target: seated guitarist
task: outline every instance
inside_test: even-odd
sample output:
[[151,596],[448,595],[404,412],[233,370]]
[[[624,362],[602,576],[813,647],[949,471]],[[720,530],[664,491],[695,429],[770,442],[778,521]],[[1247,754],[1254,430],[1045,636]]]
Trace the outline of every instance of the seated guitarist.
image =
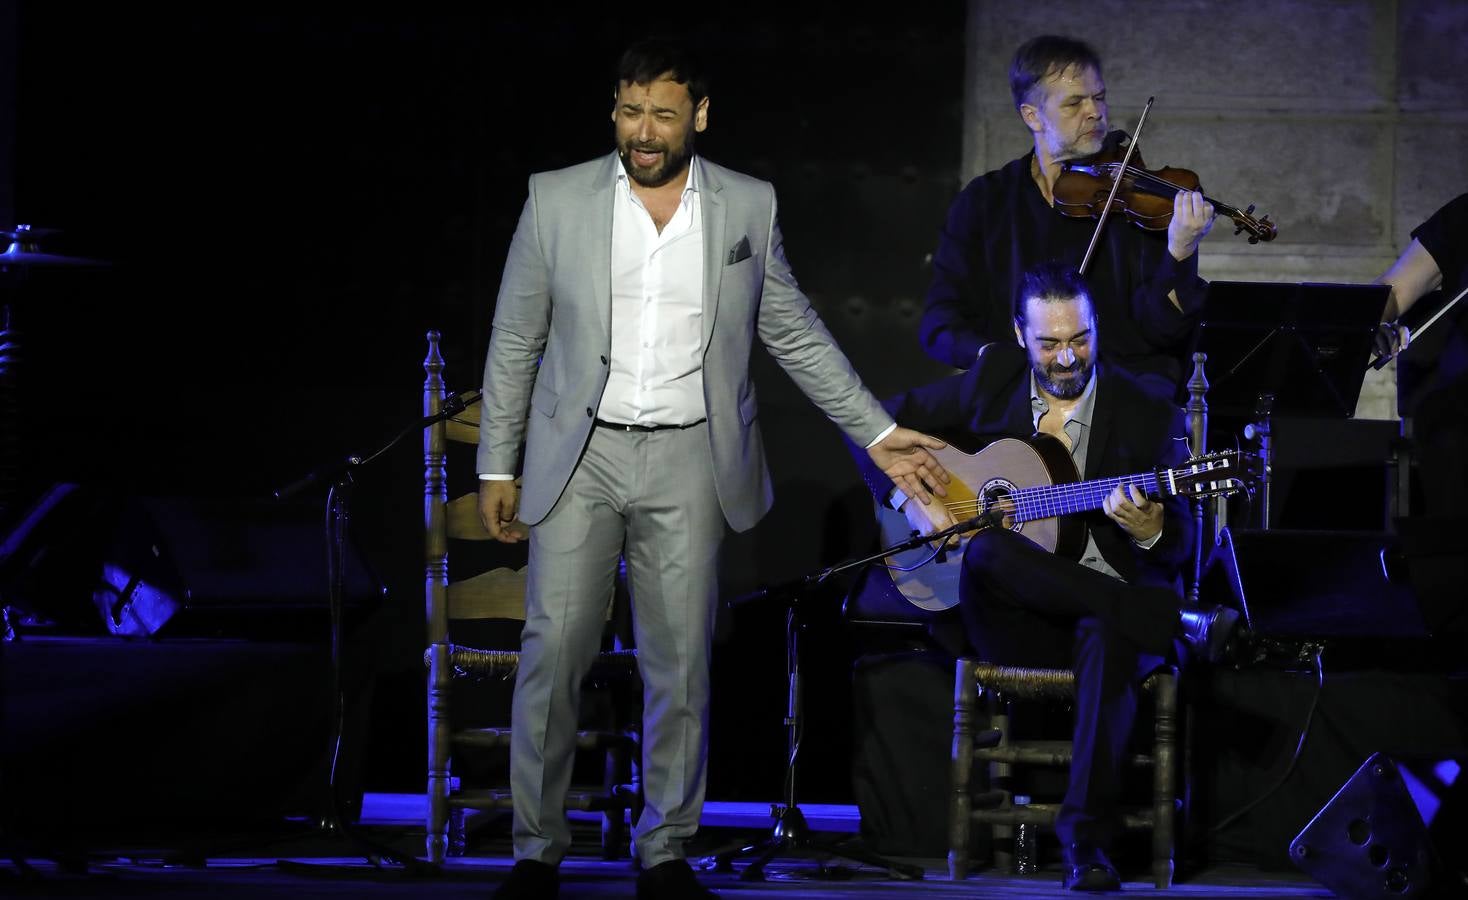
[[[1088,534],[1079,563],[1054,555],[1004,526],[978,531],[964,549],[958,601],[968,639],[983,659],[997,664],[1074,668],[1077,697],[1070,782],[1055,826],[1065,854],[1064,886],[1074,890],[1116,890],[1120,879],[1105,854],[1116,830],[1119,769],[1136,712],[1136,689],[1142,678],[1174,653],[1174,638],[1185,638],[1197,654],[1215,661],[1222,656],[1239,618],[1232,609],[1181,610],[1180,573],[1193,548],[1194,526],[1185,501],[1176,495],[1160,502],[1120,485],[1105,498],[1102,509],[1083,514]],[[1051,262],[1024,273],[1014,310],[1014,333],[1029,357],[1027,367],[1016,354],[983,354],[969,371],[897,396],[885,404],[894,417],[926,432],[966,432],[983,437],[1042,435],[1061,443],[1085,480],[1147,472],[1189,458],[1182,411],[1145,391],[1129,373],[1098,361],[1102,339],[1087,288],[1076,270]],[[915,530],[928,534],[955,523],[947,506],[907,501],[873,466],[863,466],[868,482],[880,500],[901,509]]]

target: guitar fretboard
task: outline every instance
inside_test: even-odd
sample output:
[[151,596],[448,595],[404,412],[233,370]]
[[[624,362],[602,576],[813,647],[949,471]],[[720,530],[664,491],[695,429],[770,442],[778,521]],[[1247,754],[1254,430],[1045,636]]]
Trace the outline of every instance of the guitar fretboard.
[[1021,522],[1093,510],[1102,507],[1104,499],[1119,485],[1135,484],[1146,496],[1157,497],[1165,492],[1159,489],[1157,474],[1148,473],[1087,481],[1017,489],[1008,496],[1007,501],[1014,506],[1014,518]]

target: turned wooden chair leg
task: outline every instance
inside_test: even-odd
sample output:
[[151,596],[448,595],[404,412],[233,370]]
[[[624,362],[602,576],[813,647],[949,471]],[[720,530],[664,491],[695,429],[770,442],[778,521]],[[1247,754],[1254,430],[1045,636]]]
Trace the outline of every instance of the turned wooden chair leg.
[[971,818],[970,780],[973,763],[974,739],[974,719],[976,700],[976,660],[960,659],[956,668],[954,699],[954,727],[951,751],[951,790],[948,815],[948,864],[950,879],[963,880],[968,873]]
[[449,675],[449,646],[444,643],[433,643],[430,649],[430,664],[428,692],[428,723],[427,820],[426,851],[430,864],[441,864],[447,854],[449,807],[448,800],[450,787],[449,774],[450,739],[448,711]]
[[1156,888],[1163,889],[1171,886],[1174,874],[1175,836],[1175,810],[1174,789],[1177,765],[1177,677],[1170,673],[1159,674],[1153,693],[1155,709],[1153,783],[1154,818],[1152,836],[1153,864],[1153,879]]
[[[1014,844],[1014,825],[1005,823],[992,825],[992,855],[996,871],[1011,874],[1015,873]],[[990,763],[990,788],[1002,794],[1000,809],[1011,809],[1013,805],[1012,781],[1013,777],[1013,763],[995,760]],[[996,749],[1006,749],[1011,743],[1011,716],[1008,702],[991,697],[991,728],[999,732],[1000,737]]]
[[[614,860],[620,857],[626,831],[625,820],[626,809],[619,802],[604,810],[602,826],[602,856],[604,860]],[[621,782],[621,775],[625,769],[626,751],[622,746],[609,748],[605,756],[603,787],[607,797],[620,801],[625,798],[620,797],[617,790]]]

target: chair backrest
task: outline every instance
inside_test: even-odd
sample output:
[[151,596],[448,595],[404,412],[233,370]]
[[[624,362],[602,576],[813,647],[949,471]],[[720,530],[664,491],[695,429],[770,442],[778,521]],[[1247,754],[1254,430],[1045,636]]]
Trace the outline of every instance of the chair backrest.
[[[478,445],[481,402],[477,400],[446,419],[435,421],[424,429],[425,499],[425,591],[429,644],[448,641],[448,620],[473,619],[523,619],[527,564],[521,543],[512,565],[495,567],[470,577],[450,583],[448,557],[450,540],[483,541],[493,540],[479,519],[477,489],[449,498],[448,464],[450,445]],[[428,354],[424,363],[423,413],[426,419],[437,417],[443,411],[447,399],[442,375],[445,364],[440,351],[440,332],[428,332]]]
[[[1192,500],[1195,529],[1195,544],[1190,565],[1183,573],[1186,598],[1191,605],[1198,606],[1200,587],[1208,556],[1214,544],[1213,526],[1220,520],[1219,514],[1222,498],[1210,500]],[[1204,352],[1195,352],[1192,356],[1194,367],[1186,386],[1189,398],[1184,407],[1188,425],[1190,451],[1194,457],[1207,453],[1208,407],[1206,397],[1209,386],[1205,371],[1207,356]]]

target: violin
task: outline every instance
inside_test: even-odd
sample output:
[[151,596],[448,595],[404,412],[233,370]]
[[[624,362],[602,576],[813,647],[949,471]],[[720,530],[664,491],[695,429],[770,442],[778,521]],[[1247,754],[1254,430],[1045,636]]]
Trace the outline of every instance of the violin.
[[[1202,191],[1199,176],[1192,170],[1170,167],[1149,171],[1135,147],[1130,148],[1130,162],[1124,152],[1127,135],[1119,130],[1107,136],[1102,150],[1093,156],[1064,162],[1053,190],[1055,208],[1066,216],[1078,218],[1101,218],[1121,172],[1119,188],[1110,202],[1110,211],[1124,214],[1128,220],[1145,230],[1159,231],[1167,228],[1173,215],[1175,195],[1180,191]],[[1242,210],[1204,195],[1204,199],[1219,213],[1232,219],[1236,225],[1235,235],[1247,231],[1249,244],[1274,240],[1278,231],[1267,215],[1257,219],[1253,217],[1254,204]]]

